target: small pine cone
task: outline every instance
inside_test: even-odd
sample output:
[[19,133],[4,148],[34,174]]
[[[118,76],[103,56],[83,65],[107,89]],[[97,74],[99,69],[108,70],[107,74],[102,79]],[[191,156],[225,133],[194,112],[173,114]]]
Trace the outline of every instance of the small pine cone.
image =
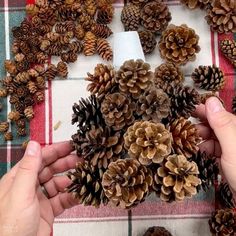
[[153,52],[155,50],[157,43],[156,39],[153,33],[149,31],[145,30],[141,30],[143,31],[138,31],[139,36],[141,44],[144,54],[149,54]]
[[164,227],[155,226],[148,228],[148,229],[144,234],[143,236],[172,236],[172,235],[168,230],[167,231]]
[[45,77],[43,76],[39,76],[35,79],[37,80],[35,81],[38,88],[41,89],[45,89],[46,84]]
[[85,9],[88,15],[92,16],[92,18],[95,14],[97,10],[97,6],[96,2],[98,1],[92,0],[85,0]]
[[135,122],[134,125],[130,126],[126,132],[124,136],[125,143],[125,147],[128,151],[129,156],[133,158],[138,159],[142,165],[148,165],[152,163],[161,163],[165,157],[171,153],[171,133],[167,130],[163,124],[159,123],[155,123],[148,121],[142,121],[138,122]]
[[128,95],[129,94],[131,94],[134,99],[138,99],[141,94],[150,86],[153,80],[153,72],[151,72],[149,64],[140,59],[136,60],[131,60],[125,61],[118,71],[116,77],[116,81],[119,85],[119,89],[124,93]]
[[192,162],[188,161],[184,155],[178,155],[174,154],[167,157],[167,159],[163,166],[159,167],[154,174],[154,186],[160,186],[154,189],[158,189],[157,193],[160,197],[160,199],[167,202],[176,201],[182,201],[186,197],[191,197],[197,194],[197,186],[201,184],[201,180],[198,177],[199,172],[198,167],[196,163],[192,161]]
[[168,25],[172,18],[168,8],[167,5],[160,0],[156,0],[148,3],[142,8],[140,18],[141,16],[141,23],[144,28],[154,33],[160,33],[166,29]]
[[154,78],[154,83],[158,86],[162,87],[163,84],[171,84],[169,83],[178,84],[183,84],[184,80],[184,76],[179,67],[172,63],[163,63],[155,69]]
[[181,3],[185,5],[189,8],[191,9],[195,9],[199,7],[199,8],[203,9],[201,8],[205,8],[210,4],[210,0],[180,0]]
[[12,141],[13,139],[13,137],[12,132],[8,132],[4,133],[4,140],[7,141]]
[[154,122],[159,122],[164,118],[165,118],[169,115],[170,111],[170,101],[168,96],[162,89],[152,88],[151,86],[151,88],[147,90],[141,95],[140,96],[138,101],[137,102],[137,114],[142,117],[143,120],[150,120]]
[[29,73],[27,72],[21,72],[17,74],[13,79],[13,81],[17,84],[27,83],[30,79]]
[[198,191],[202,189],[205,191],[206,191],[212,186],[214,186],[215,180],[216,182],[219,174],[219,170],[218,165],[215,158],[213,156],[209,155],[205,152],[198,151],[198,152],[191,157],[191,160],[195,162],[197,165],[199,170],[201,170],[198,177],[200,178],[202,183],[197,187]]
[[7,97],[8,93],[7,89],[3,88],[1,88],[0,91],[0,97]]
[[74,34],[75,36],[78,40],[82,40],[83,39],[85,35],[85,31],[82,26],[83,25],[78,24],[75,28]]
[[35,94],[35,99],[37,103],[40,103],[44,101],[45,100],[45,96],[44,91],[37,91]]
[[67,188],[66,187],[67,192],[72,193],[73,198],[77,199],[79,204],[82,204],[86,206],[93,206],[97,208],[98,207],[102,204],[106,205],[107,203],[108,202],[101,184],[103,173],[104,172],[102,168],[98,168],[91,165],[86,161],[82,162],[78,162],[74,171],[69,171],[67,175],[68,177],[72,182]]
[[24,60],[25,56],[25,55],[21,53],[17,53],[14,58],[16,62],[20,62]]
[[138,29],[140,25],[140,8],[137,6],[132,4],[128,4],[124,6],[121,15],[121,21],[123,24],[125,31],[134,31],[138,30]]
[[109,127],[105,127],[99,126],[98,127],[92,126],[91,129],[85,130],[78,130],[76,134],[72,135],[73,144],[78,156],[82,156],[84,159],[89,161],[91,166],[96,166],[101,169],[102,167],[106,169],[109,163],[123,157],[123,135],[119,132],[113,132]]
[[197,153],[199,149],[198,146],[201,140],[201,138],[195,124],[191,123],[192,122],[188,120],[181,117],[180,118],[173,121],[170,125],[170,131],[172,134],[173,140],[172,149],[173,147],[175,153],[177,154],[181,154],[188,158]]
[[80,15],[79,18],[79,24],[81,24],[81,25],[85,31],[89,31],[90,30],[92,25],[94,22],[94,20],[87,14],[84,13]]
[[212,1],[211,5],[207,10],[207,14],[205,18],[213,31],[216,31],[220,33],[228,33],[232,32],[235,33],[236,31],[236,19],[235,21],[236,15],[235,11],[236,7],[236,3],[235,0],[214,0],[216,1]]
[[228,58],[235,68],[236,68],[236,41],[234,40],[225,39],[220,42],[220,48],[223,54]]
[[219,209],[212,213],[212,215],[210,219],[209,220],[209,224],[210,230],[213,235],[224,236],[234,236],[236,231],[236,214],[234,210],[232,209]]
[[192,74],[192,76],[191,76],[196,86],[202,89],[204,89],[210,91],[218,91],[224,88],[225,84],[224,74],[222,70],[218,67],[214,65],[212,66],[200,66],[197,68],[195,70]]
[[21,118],[21,114],[17,111],[14,110],[8,113],[8,119],[12,121],[16,121],[20,119]]
[[36,61],[40,64],[44,64],[48,62],[48,55],[47,55],[43,52],[38,52],[36,55]]
[[105,24],[103,25],[109,24],[111,23],[113,18],[114,12],[114,7],[110,4],[106,5],[105,5],[99,8],[97,12],[97,17],[96,22],[99,24]]
[[73,62],[77,61],[78,57],[78,54],[73,52],[68,52],[61,54],[61,60],[66,63],[75,63]]
[[148,3],[149,0],[129,0],[130,3],[134,4],[140,6],[138,7],[145,5],[147,3]]
[[17,127],[17,135],[23,137],[27,135],[27,132],[25,128],[21,128]]
[[112,127],[113,130],[121,130],[128,126],[132,124],[134,120],[134,116],[133,113],[135,109],[135,105],[126,95],[119,93],[111,93],[113,94],[109,94],[106,96],[101,104],[101,112],[107,126]]
[[189,61],[194,61],[196,57],[196,53],[200,52],[200,48],[198,44],[199,40],[199,37],[192,28],[190,28],[186,25],[184,24],[180,26],[171,25],[162,33],[161,38],[159,42],[159,48],[161,56],[161,57],[169,62],[173,62],[174,64],[183,65],[187,63]]
[[101,56],[103,60],[111,61],[113,57],[113,52],[111,47],[107,40],[102,38],[99,38],[97,41],[97,53]]
[[151,171],[141,164],[136,160],[129,158],[128,159],[120,160],[111,163],[106,171],[103,175],[102,181],[102,185],[105,193],[109,200],[114,206],[123,208],[124,209],[128,209],[137,205],[141,202],[145,200],[145,197],[149,194],[150,190],[153,180]]
[[86,56],[90,56],[95,54],[96,50],[97,43],[97,39],[95,35],[91,32],[89,31],[85,34],[84,41],[84,55]]
[[36,93],[38,89],[35,82],[31,81],[30,80],[27,84],[27,87],[30,93],[32,94]]
[[[25,86],[24,85],[17,87],[17,88],[15,92],[18,97],[18,98],[22,98],[26,97],[29,93],[29,91],[28,86]],[[32,81],[30,81],[27,83],[31,82],[35,83]]]
[[101,38],[107,38],[114,33],[112,31],[107,25],[103,25],[95,23],[92,26],[91,31],[96,37]]
[[228,184],[226,183],[221,183],[218,188],[217,195],[216,194],[217,198],[217,201],[218,199],[220,203],[223,208],[235,208],[236,205],[234,199],[233,194]]
[[29,77],[30,76],[34,78],[37,78],[35,77],[39,76],[39,72],[35,69],[32,68],[28,70]]
[[50,80],[56,79],[55,78],[57,74],[57,67],[55,65],[51,64],[50,64],[47,69],[44,73],[43,75],[45,79]]
[[69,52],[72,52],[77,54],[83,51],[83,46],[82,42],[78,41],[73,41],[73,42],[68,44],[68,48]]
[[114,67],[113,67],[110,65],[99,64],[95,67],[94,72],[94,74],[92,74],[88,73],[88,77],[85,79],[88,81],[90,81],[90,83],[87,87],[87,89],[90,93],[94,95],[97,94],[98,98],[100,98],[104,97],[107,93],[111,91],[115,84],[115,72]]
[[24,113],[25,117],[29,120],[33,119],[34,115],[33,107],[31,106],[29,106],[25,108]]
[[3,133],[8,131],[9,127],[9,122],[0,122],[0,133]]
[[59,63],[58,61],[57,67],[57,71],[58,75],[62,77],[63,78],[67,78],[68,73],[68,69],[67,64],[61,61]]
[[23,118],[20,119],[15,122],[17,127],[21,128],[25,128],[26,126],[26,120]]
[[16,67],[19,72],[22,72],[27,70],[31,67],[30,66],[29,62],[25,59],[23,61],[19,62],[16,63]]
[[23,150],[26,150],[27,146],[29,142],[29,140],[25,141],[24,141],[21,146]]
[[16,75],[17,74],[17,70],[15,62],[14,62],[10,60],[5,60],[4,63],[5,70],[10,74],[12,75]]

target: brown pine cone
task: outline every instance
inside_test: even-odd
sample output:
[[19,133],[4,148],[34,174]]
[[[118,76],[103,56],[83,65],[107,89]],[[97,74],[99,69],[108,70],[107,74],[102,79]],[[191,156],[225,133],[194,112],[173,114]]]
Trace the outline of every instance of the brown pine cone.
[[57,69],[55,65],[51,64],[50,64],[47,69],[44,73],[43,75],[46,80],[51,80],[55,79],[57,73]]
[[72,135],[73,144],[78,156],[82,157],[90,162],[90,165],[100,168],[104,167],[106,169],[109,163],[123,157],[123,137],[120,132],[114,132],[108,127],[104,127],[100,126],[96,127],[92,125],[90,130],[78,130],[76,134]]
[[92,74],[88,73],[88,77],[84,80],[90,81],[90,83],[87,87],[87,90],[92,94],[97,94],[98,98],[102,98],[103,97],[114,87],[115,83],[115,72],[114,67],[110,65],[99,64],[95,67],[94,72],[94,74]]
[[75,36],[78,40],[82,40],[83,39],[85,35],[85,31],[82,26],[83,25],[78,24],[75,28],[74,34]]
[[156,0],[148,3],[142,8],[140,16],[141,18],[141,23],[144,28],[154,33],[160,33],[166,29],[168,25],[172,18],[168,8],[167,5],[160,0]]
[[169,62],[173,62],[174,64],[183,65],[187,63],[189,61],[194,61],[196,57],[196,53],[200,52],[200,48],[198,44],[199,38],[199,37],[192,28],[190,28],[186,25],[184,24],[180,26],[171,25],[162,33],[161,38],[159,42],[159,48],[161,56],[161,57]]
[[91,32],[90,31],[86,32],[84,39],[84,55],[86,56],[90,56],[95,54],[96,50],[97,43],[97,39],[95,35]]
[[141,121],[139,122],[135,122],[134,125],[130,126],[126,132],[124,136],[125,143],[125,147],[128,151],[129,156],[136,159],[143,165],[148,165],[152,163],[161,163],[165,157],[169,155],[171,151],[171,133],[167,130],[163,124],[159,123],[155,123],[148,121]]
[[1,88],[0,91],[0,97],[7,97],[8,93],[7,89],[3,88]]
[[128,4],[124,6],[121,13],[121,21],[123,24],[125,31],[135,31],[139,28],[140,24],[140,8],[137,6],[132,4]]
[[197,68],[195,70],[192,74],[191,76],[193,80],[195,85],[200,88],[203,89],[211,91],[218,91],[224,88],[225,84],[224,74],[222,70],[216,66],[214,65],[212,66],[200,66]]
[[144,234],[143,236],[172,236],[172,235],[168,230],[167,231],[164,227],[155,226],[148,228],[148,229]]
[[5,70],[10,74],[12,75],[16,75],[17,74],[17,70],[15,62],[14,62],[10,60],[5,60],[4,63]]
[[192,9],[199,8],[197,7],[201,8],[205,8],[209,5],[211,1],[209,0],[180,0],[181,3],[186,5],[188,8]]
[[234,40],[225,39],[220,42],[220,48],[223,54],[228,58],[235,68],[236,68],[236,41]]
[[141,94],[150,86],[153,80],[153,73],[150,69],[150,65],[139,58],[138,60],[131,60],[125,61],[118,71],[116,77],[116,81],[119,85],[119,89],[124,93],[127,94],[131,94],[134,99],[138,99]]
[[141,30],[143,31],[138,31],[139,36],[142,47],[144,54],[149,54],[153,52],[155,50],[157,43],[156,39],[153,33],[147,30]]
[[114,9],[113,5],[109,4],[105,5],[99,8],[97,12],[97,17],[96,22],[99,24],[105,24],[103,25],[110,24],[112,21],[114,13]]
[[170,101],[168,96],[162,89],[158,89],[154,87],[151,87],[151,88],[144,92],[144,94],[140,95],[139,99],[137,102],[137,114],[142,117],[143,120],[148,120],[159,123],[163,118],[165,118],[169,115],[170,111]]
[[36,103],[38,103],[43,102],[45,99],[45,95],[44,91],[38,91],[35,93],[35,97]]
[[29,120],[33,119],[34,115],[33,107],[31,106],[29,106],[25,108],[24,113],[25,117]]
[[13,140],[13,136],[12,132],[8,132],[4,133],[4,140],[7,141],[12,141]]
[[79,17],[79,21],[78,21],[81,25],[85,31],[89,31],[90,30],[92,25],[94,22],[93,18],[87,14],[86,13],[82,13]]
[[20,119],[21,118],[21,114],[17,111],[14,110],[8,113],[8,119],[12,121],[16,121]]
[[213,235],[224,236],[234,236],[236,231],[236,214],[233,209],[219,209],[212,213],[211,219],[209,219],[209,224],[210,230]]
[[121,130],[132,124],[134,120],[134,116],[133,113],[135,109],[135,105],[126,95],[119,93],[111,93],[113,94],[108,94],[104,99],[101,104],[101,112],[107,126],[112,127],[113,130]]
[[175,153],[177,154],[181,154],[188,158],[197,153],[198,149],[199,150],[198,146],[199,142],[200,144],[201,138],[195,124],[191,123],[192,122],[188,120],[181,117],[180,118],[173,121],[170,125],[170,132],[172,133],[173,141],[172,147],[173,147]]
[[97,41],[97,49],[96,49],[98,54],[102,57],[102,59],[107,61],[111,61],[113,57],[113,52],[111,47],[107,40],[102,38],[99,38]]
[[174,201],[180,201],[184,200],[187,196],[188,198],[193,196],[197,194],[197,186],[201,184],[201,180],[198,177],[199,171],[196,163],[188,161],[185,156],[181,155],[169,155],[167,159],[163,166],[158,168],[154,175],[154,189],[158,189],[157,193],[160,197],[161,200],[169,202]]
[[27,83],[26,87],[27,86],[29,92],[32,94],[36,93],[38,89],[35,82],[31,80]]
[[89,205],[93,206],[97,208],[98,207],[102,204],[106,205],[108,201],[104,193],[101,182],[102,180],[103,172],[104,172],[102,168],[98,168],[91,165],[88,161],[83,161],[85,162],[78,162],[74,171],[69,171],[67,175],[72,182],[67,188],[66,187],[67,192],[72,193],[73,199],[74,197],[77,201],[78,199],[78,204],[82,204],[86,206],[90,206]]
[[112,30],[106,25],[103,25],[95,23],[92,26],[91,31],[96,37],[103,38],[107,38],[112,34],[113,34]]
[[149,193],[153,180],[152,176],[151,171],[146,168],[146,167],[142,165],[136,160],[129,158],[128,159],[118,160],[109,164],[107,171],[103,175],[102,184],[105,194],[113,205],[124,209],[128,209],[137,205],[141,202],[145,200],[145,198]]
[[140,7],[146,4],[146,2],[147,4],[149,0],[129,0],[129,2],[135,5],[138,5]]
[[8,131],[9,127],[9,122],[0,122],[0,133],[4,133]]
[[61,61],[59,63],[58,61],[57,67],[57,71],[58,75],[62,77],[63,78],[67,78],[68,72],[68,68],[66,63]]
[[62,53],[61,56],[61,60],[66,63],[74,63],[76,60],[77,62],[78,54],[74,52],[65,52],[67,53]]
[[232,110],[233,114],[235,114],[236,116],[236,95],[235,95],[232,100]]
[[206,18],[207,22],[210,26],[213,31],[216,31],[220,33],[228,33],[232,32],[235,33],[236,31],[236,13],[235,8],[236,10],[236,4],[235,0],[215,0],[213,1],[212,1],[211,5],[212,6],[207,9],[207,14],[205,18]]
[[225,107],[224,101],[218,96],[220,95],[217,95],[217,93],[213,91],[214,92],[209,92],[202,94],[200,94],[201,103],[204,104],[206,103],[207,99],[209,99],[211,97],[215,97],[219,99],[224,107]]
[[171,83],[178,84],[183,84],[184,80],[184,76],[182,72],[179,67],[172,63],[163,63],[155,69],[154,78],[154,83],[161,88],[163,84],[167,84]]
[[97,10],[97,4],[96,2],[98,1],[92,0],[85,0],[85,9],[88,14],[89,15],[93,17],[95,14]]
[[235,208],[236,205],[234,199],[233,194],[228,184],[226,183],[221,183],[218,188],[217,195],[216,194],[217,198],[217,199],[220,203],[223,208]]

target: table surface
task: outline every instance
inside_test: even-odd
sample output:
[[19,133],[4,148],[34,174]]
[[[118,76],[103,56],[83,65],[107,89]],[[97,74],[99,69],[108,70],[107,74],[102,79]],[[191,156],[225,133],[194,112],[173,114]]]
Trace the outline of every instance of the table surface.
[[[215,193],[214,189],[210,189],[206,194],[202,192],[192,199],[179,203],[174,203],[168,204],[161,202],[153,195],[140,205],[131,211],[127,211],[108,207],[103,207],[96,209],[89,207],[78,206],[69,210],[55,220],[53,235],[60,236],[73,236],[77,235],[90,236],[96,235],[103,236],[141,236],[149,226],[158,225],[166,227],[173,235],[180,236],[195,236],[199,235],[204,236],[210,235],[207,222],[211,213],[215,208],[215,203],[214,199]],[[36,116],[29,126],[29,136],[21,139],[17,138],[7,145],[0,136],[0,176],[5,173],[17,162],[21,159],[23,152],[20,146],[23,140],[32,139],[37,140],[43,145],[65,140],[69,140],[71,136],[77,129],[71,125],[72,104],[82,97],[87,97],[88,93],[86,90],[87,83],[84,79],[87,72],[92,72],[97,63],[106,63],[97,56],[86,57],[79,55],[78,61],[69,66],[69,79],[65,81],[57,80],[48,83],[48,88],[45,93],[46,97],[45,103],[39,105],[35,108]],[[186,77],[186,84],[192,84],[190,77],[191,72],[199,65],[212,65],[213,63],[220,66],[225,73],[226,77],[226,85],[224,90],[220,94],[221,98],[225,101],[227,109],[230,110],[231,104],[231,100],[234,94],[234,86],[235,72],[233,68],[224,58],[220,52],[219,47],[219,41],[225,38],[235,38],[234,34],[222,35],[211,32],[204,18],[204,11],[198,10],[191,11],[185,7],[180,5],[178,1],[168,1],[167,3],[172,15],[172,24],[179,25],[185,23],[190,27],[194,28],[197,33],[200,37],[200,42],[201,50],[197,57],[196,61],[187,64],[182,69]],[[0,76],[5,77],[5,71],[3,67],[4,58],[10,58],[10,46],[12,38],[10,33],[10,29],[21,22],[25,15],[24,7],[26,3],[21,0],[0,0],[0,31],[1,35],[0,40]],[[115,16],[111,26],[114,33],[124,31],[120,20],[120,15],[123,5],[123,1],[117,1],[115,4]],[[157,48],[154,53],[146,57],[146,61],[151,64],[152,70],[163,62],[160,57]],[[0,120],[6,120],[7,113],[10,109],[9,103],[4,99],[4,110],[0,115]],[[58,121],[62,121],[59,129],[55,130],[52,128]],[[57,58],[52,58],[53,63],[57,61]],[[109,40],[112,44],[113,36],[111,36]],[[14,126],[11,132],[15,132]]]

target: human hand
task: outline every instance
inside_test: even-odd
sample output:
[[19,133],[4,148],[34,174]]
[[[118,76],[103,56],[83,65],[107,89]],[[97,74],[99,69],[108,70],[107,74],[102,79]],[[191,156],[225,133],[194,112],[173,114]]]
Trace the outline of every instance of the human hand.
[[[54,176],[54,175],[68,170],[75,167],[78,158],[75,154],[71,154],[72,150],[72,145],[68,142],[64,142],[51,145],[41,149],[40,145],[36,142],[30,141],[27,147],[26,151],[22,160],[13,167],[0,181],[0,236],[11,236],[15,235],[20,236],[49,236],[51,232],[54,218],[62,213],[66,209],[76,205],[76,200],[73,199],[71,194],[64,192],[64,189],[70,184],[70,180],[65,176]],[[43,194],[41,185],[43,185],[48,194],[48,198]]]
[[202,136],[205,141],[200,145],[200,149],[208,153],[220,158],[221,167],[224,176],[231,187],[232,191],[234,192],[234,196],[236,196],[236,116],[226,111],[223,106],[221,102],[215,97],[211,97],[206,101],[206,105],[201,105],[197,107],[196,113],[197,117],[203,122],[201,124],[197,125],[201,136]]

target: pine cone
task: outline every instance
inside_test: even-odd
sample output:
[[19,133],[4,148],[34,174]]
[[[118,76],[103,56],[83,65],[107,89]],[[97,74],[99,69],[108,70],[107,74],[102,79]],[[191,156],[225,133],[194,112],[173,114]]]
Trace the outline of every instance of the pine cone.
[[9,122],[0,122],[0,133],[3,133],[8,131],[9,127]]
[[157,185],[154,189],[160,189],[160,191],[157,191],[157,194],[160,195],[161,200],[169,202],[174,201],[182,201],[186,197],[191,197],[197,194],[197,186],[201,184],[201,180],[198,177],[199,171],[196,163],[188,161],[185,156],[181,155],[169,155],[165,164],[161,167],[159,167],[154,175],[154,186]]
[[111,203],[115,206],[128,209],[135,206],[141,202],[145,200],[145,198],[148,194],[153,181],[151,172],[144,166],[142,165],[136,160],[128,158],[123,160],[117,160],[116,162],[112,162],[108,167],[108,168],[104,174],[102,180],[102,184],[105,194],[108,198]]
[[133,112],[135,109],[135,105],[126,95],[119,93],[111,93],[113,94],[109,94],[106,96],[101,104],[101,112],[107,126],[112,127],[113,130],[121,130],[132,124],[134,120]]
[[123,138],[120,132],[114,132],[108,127],[104,127],[100,126],[96,127],[92,125],[90,130],[78,130],[76,134],[72,135],[73,144],[77,153],[77,155],[82,157],[90,162],[90,165],[100,168],[104,167],[106,169],[109,163],[122,157],[123,153],[122,154],[123,148]]
[[118,72],[117,71],[116,81],[119,85],[119,89],[124,93],[127,94],[131,94],[134,99],[138,99],[141,94],[151,85],[153,78],[153,72],[151,72],[149,64],[140,59],[136,60],[129,60],[125,62],[124,63],[120,68]]
[[235,208],[236,205],[234,200],[232,191],[230,189],[229,185],[226,183],[221,183],[219,186],[217,193],[217,201],[218,199],[220,203],[223,208]]
[[103,25],[95,23],[95,24],[92,25],[91,32],[97,37],[103,38],[107,38],[112,34],[113,34],[112,30],[106,25]]
[[168,96],[163,90],[155,88],[151,88],[144,92],[144,94],[140,95],[139,99],[137,103],[137,114],[142,117],[143,120],[150,120],[156,123],[160,122],[163,118],[165,118],[169,115],[170,111],[170,101]]
[[210,0],[180,0],[181,3],[186,5],[188,8],[193,9],[198,8],[198,7],[202,9],[202,8],[206,8],[210,3]]
[[215,158],[205,152],[198,151],[196,154],[191,157],[191,160],[195,162],[197,164],[199,171],[200,169],[199,178],[200,178],[202,183],[198,187],[198,191],[202,189],[205,191],[207,191],[213,184],[213,187],[216,180],[217,182],[217,178],[219,173],[219,169]]
[[12,141],[13,140],[13,136],[12,132],[8,132],[4,133],[4,140],[7,141]]
[[220,48],[223,54],[228,58],[235,68],[236,68],[236,41],[234,40],[225,39],[220,42]]
[[44,79],[51,80],[55,79],[57,73],[57,69],[55,65],[51,64],[50,64],[47,69],[44,73],[43,76],[46,78]]
[[135,31],[139,28],[140,22],[140,8],[137,6],[132,4],[128,4],[124,6],[121,13],[121,21],[123,24],[125,31]]
[[66,78],[68,74],[68,68],[66,63],[61,61],[59,63],[58,61],[57,67],[57,71],[58,75],[64,78]]
[[192,78],[196,86],[202,89],[208,90],[211,91],[218,91],[224,88],[225,84],[224,74],[222,70],[216,66],[214,65],[212,66],[200,66],[197,68],[195,70],[192,74]]
[[147,2],[148,4],[148,0],[129,0],[130,3],[137,5],[140,7],[146,4]]
[[83,28],[81,24],[78,24],[75,28],[74,34],[77,39],[80,40],[84,39],[85,34],[85,30]]
[[212,216],[210,220],[209,221],[210,230],[213,235],[224,236],[231,236],[235,235],[236,229],[236,214],[233,209],[219,209],[212,213]]
[[199,135],[198,131],[195,125],[188,120],[183,118],[184,117],[180,117],[180,118],[173,121],[170,125],[170,131],[172,134],[173,139],[173,143],[172,146],[175,152],[175,153],[184,155],[185,157],[189,158],[194,154],[196,154],[199,148],[198,147],[199,142],[200,144],[201,139]]
[[172,235],[168,230],[167,231],[164,227],[155,226],[148,228],[148,229],[144,234],[143,236],[172,236]]
[[211,5],[212,6],[207,9],[207,16],[205,17],[208,23],[213,31],[217,31],[220,33],[227,33],[231,32],[235,33],[236,31],[236,22],[235,17],[236,19],[236,14],[235,10],[236,8],[236,4],[235,0],[215,0],[213,1],[212,1]]
[[21,118],[21,114],[17,111],[14,110],[8,113],[8,119],[12,121],[16,121],[20,119]]
[[74,171],[70,171],[67,175],[71,179],[72,183],[66,188],[67,192],[72,193],[73,197],[78,200],[78,203],[86,206],[90,205],[95,207],[99,207],[102,204],[106,205],[108,201],[106,197],[105,196],[104,191],[101,184],[103,173],[103,169],[92,166],[89,162],[85,161],[83,162],[78,162]]
[[100,56],[101,56],[103,60],[111,61],[113,57],[113,53],[112,49],[110,45],[106,39],[101,38],[97,40],[97,51]]
[[140,40],[144,54],[149,54],[153,52],[155,50],[157,43],[156,39],[153,33],[147,30],[143,30],[138,32]]
[[85,34],[84,41],[84,55],[86,56],[90,56],[95,54],[96,50],[97,43],[97,39],[95,35],[91,32],[89,31]]
[[125,147],[128,151],[129,156],[133,158],[138,159],[142,165],[148,165],[152,163],[161,163],[165,157],[169,155],[171,151],[171,133],[167,130],[166,130],[164,125],[160,123],[155,123],[148,121],[142,121],[138,122],[135,122],[134,125],[130,126],[126,132],[124,136],[125,143]]
[[99,24],[105,24],[103,25],[109,24],[111,23],[113,18],[114,12],[114,7],[110,4],[106,4],[108,5],[105,5],[99,8],[97,12],[97,17],[96,22]]
[[209,92],[202,94],[200,94],[201,100],[201,104],[205,104],[208,98],[209,99],[211,97],[215,97],[219,99],[224,107],[225,107],[224,101],[218,96],[220,95],[217,95],[217,93],[213,91],[214,92]]
[[141,23],[144,28],[154,33],[160,33],[166,29],[168,25],[168,24],[171,20],[171,15],[167,6],[167,5],[160,0],[156,0],[148,3],[142,8],[140,16],[141,18]]
[[88,77],[85,79],[88,81],[90,81],[90,83],[87,87],[87,90],[92,94],[97,94],[98,98],[102,98],[114,87],[115,83],[115,71],[113,67],[109,65],[99,64],[95,67],[94,72],[94,74],[92,74],[88,73]]
[[97,6],[96,2],[98,1],[92,0],[86,0],[85,3],[85,9],[88,14],[93,17],[95,14],[97,10]]
[[1,88],[0,91],[0,97],[2,98],[3,97],[7,97],[8,94],[7,89],[3,88]]
[[25,117],[29,120],[33,119],[34,115],[33,107],[31,106],[29,106],[24,109],[24,113]]
[[163,63],[155,69],[154,78],[154,83],[161,88],[163,84],[167,84],[171,83],[178,84],[183,84],[184,80],[184,76],[179,67],[172,63]]
[[235,114],[236,116],[236,94],[233,98],[232,103],[232,110],[233,114]]
[[171,25],[162,33],[161,38],[159,43],[159,47],[160,53],[162,58],[167,60],[168,62],[172,62],[175,64],[183,65],[187,63],[189,61],[194,61],[196,57],[196,55],[195,54],[199,52],[200,48],[198,44],[199,38],[199,37],[195,32],[195,31],[187,26],[187,25],[184,24],[180,26]]

